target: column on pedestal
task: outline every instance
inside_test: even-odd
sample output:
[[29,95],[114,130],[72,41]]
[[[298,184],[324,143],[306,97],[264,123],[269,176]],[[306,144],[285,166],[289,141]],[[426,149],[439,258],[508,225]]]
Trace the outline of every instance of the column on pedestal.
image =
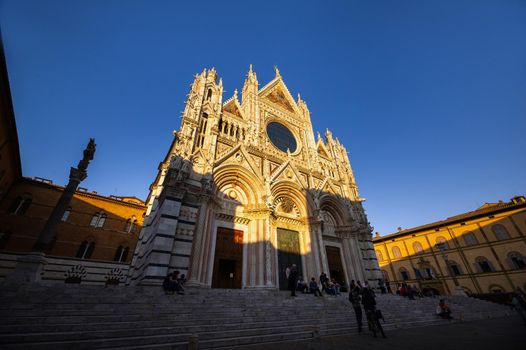
[[209,222],[209,207],[207,197],[201,203],[198,213],[198,219],[194,236],[192,250],[190,260],[188,279],[187,280],[186,285],[191,286],[202,286],[203,284],[202,268],[203,260],[203,256],[206,252],[205,245],[207,240],[207,236],[210,235]]

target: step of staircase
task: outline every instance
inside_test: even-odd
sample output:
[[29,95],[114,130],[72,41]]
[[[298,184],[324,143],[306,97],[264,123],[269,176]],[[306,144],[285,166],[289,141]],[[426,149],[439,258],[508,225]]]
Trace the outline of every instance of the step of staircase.
[[[97,286],[67,285],[17,285],[0,283],[0,348],[5,349],[83,349],[106,348],[129,349],[187,349],[189,342],[197,340],[200,349],[240,348],[256,344],[269,344],[287,341],[357,333],[356,319],[346,295],[316,297],[306,294],[299,294],[297,298],[292,298],[287,293],[274,290],[229,290],[188,288],[185,295],[166,295],[157,287],[119,287],[105,288]],[[385,317],[384,330],[400,328],[430,326],[449,322],[434,315],[438,299],[426,298],[411,300],[392,295],[378,295],[377,302]],[[489,318],[504,317],[512,313],[508,308],[490,302],[464,297],[448,297],[447,301],[453,310],[454,322]]]

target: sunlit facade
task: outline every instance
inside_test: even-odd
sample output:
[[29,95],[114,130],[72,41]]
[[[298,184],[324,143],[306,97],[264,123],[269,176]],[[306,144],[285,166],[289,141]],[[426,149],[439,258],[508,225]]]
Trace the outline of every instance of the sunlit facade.
[[[54,242],[47,253],[51,256],[77,258],[84,260],[130,262],[134,251],[143,220],[145,209],[144,202],[134,197],[103,196],[80,187],[74,195],[57,228]],[[49,180],[41,178],[31,178],[21,177],[10,188],[7,195],[0,203],[0,251],[4,254],[17,254],[30,252],[58,200],[64,191],[64,187],[54,184]]]
[[404,282],[422,288],[434,288],[444,294],[455,294],[463,291],[474,294],[500,292],[510,292],[518,287],[526,291],[526,200],[524,196],[516,196],[508,202],[488,203],[474,211],[455,216],[441,221],[383,236],[377,235],[373,240],[376,253],[384,278],[394,287]]
[[296,264],[303,278],[318,277],[323,271],[344,285],[352,279],[367,280],[374,285],[381,276],[372,245],[372,230],[366,218],[346,150],[342,144],[327,131],[323,139],[314,135],[307,105],[300,97],[293,99],[278,70],[273,80],[260,89],[255,72],[250,67],[239,99],[237,91],[223,102],[223,86],[214,69],[204,71],[196,76],[188,96],[180,127],[165,158],[161,163],[147,200],[147,215],[132,262],[130,280],[134,284],[159,284],[167,273],[177,269],[188,276],[188,285],[217,288],[285,288],[285,269],[288,264]]

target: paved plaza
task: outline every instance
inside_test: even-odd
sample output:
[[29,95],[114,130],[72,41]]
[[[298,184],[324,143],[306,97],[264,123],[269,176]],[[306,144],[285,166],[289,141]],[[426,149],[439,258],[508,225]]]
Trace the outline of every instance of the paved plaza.
[[[454,349],[477,350],[489,349],[510,350],[526,349],[526,327],[518,316],[466,322],[455,322],[445,325],[438,325],[408,329],[399,329],[387,331],[387,338],[373,338],[371,334],[366,332],[360,335],[326,337],[315,340],[274,344],[270,345],[272,350],[288,350],[311,349],[315,350],[332,349],[366,349],[383,350],[404,349],[447,350]],[[269,345],[248,346],[243,349],[258,350],[269,349]]]

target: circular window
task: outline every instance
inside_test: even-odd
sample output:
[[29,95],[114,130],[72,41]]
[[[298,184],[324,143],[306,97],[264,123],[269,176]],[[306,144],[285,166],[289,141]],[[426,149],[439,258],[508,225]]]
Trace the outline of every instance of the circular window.
[[284,152],[288,150],[292,153],[296,152],[297,146],[297,142],[293,135],[288,128],[281,124],[277,122],[272,122],[267,125],[267,132],[268,136],[276,148]]

